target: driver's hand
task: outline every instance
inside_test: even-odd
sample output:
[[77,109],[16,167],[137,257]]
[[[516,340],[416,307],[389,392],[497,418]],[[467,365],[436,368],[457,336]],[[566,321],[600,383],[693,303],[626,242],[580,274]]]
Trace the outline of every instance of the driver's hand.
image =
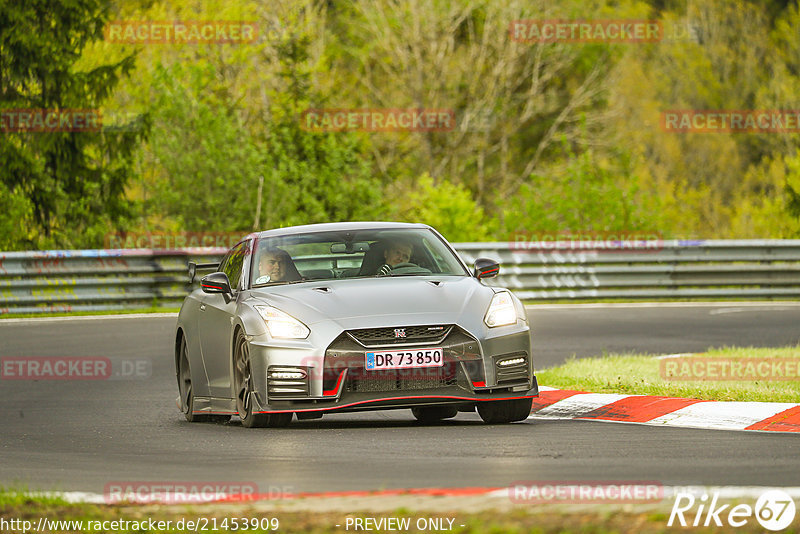
[[385,264],[379,268],[377,275],[385,275],[389,274],[392,269],[391,265]]

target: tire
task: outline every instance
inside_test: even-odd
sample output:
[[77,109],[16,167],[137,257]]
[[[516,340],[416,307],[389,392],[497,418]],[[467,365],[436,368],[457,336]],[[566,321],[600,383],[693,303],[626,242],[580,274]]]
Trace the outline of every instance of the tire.
[[417,420],[423,423],[432,423],[457,416],[458,408],[455,406],[421,406],[412,408],[412,413]]
[[230,420],[230,416],[218,414],[202,414],[194,413],[194,398],[191,374],[191,370],[188,357],[188,349],[185,337],[182,337],[179,357],[177,378],[178,382],[180,408],[186,420],[190,422],[203,422],[224,423]]
[[488,424],[501,424],[524,420],[530,415],[532,407],[532,398],[520,399],[497,401],[486,401],[478,403],[477,409],[480,416],[483,421]]
[[240,329],[237,334],[234,355],[234,382],[236,394],[236,406],[243,426],[249,428],[274,427],[284,427],[290,424],[293,416],[293,412],[272,414],[254,414],[250,402],[250,395],[253,391],[249,346],[243,333]]

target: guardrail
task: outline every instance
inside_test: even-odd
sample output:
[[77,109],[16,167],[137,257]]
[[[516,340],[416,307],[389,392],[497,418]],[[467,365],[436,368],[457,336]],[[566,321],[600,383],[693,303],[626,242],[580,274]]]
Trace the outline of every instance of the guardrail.
[[[468,264],[482,256],[501,260],[501,275],[487,283],[510,288],[525,301],[552,300],[688,298],[781,299],[800,297],[800,240],[710,240],[706,241],[652,241],[628,243],[603,243],[600,249],[592,249],[596,244],[585,242],[536,243],[536,249],[526,248],[525,243],[455,243],[456,250]],[[191,288],[187,273],[188,260],[200,263],[218,261],[226,250],[217,248],[162,251],[137,249],[18,252],[0,253],[0,314],[136,309],[150,306],[178,307]]]

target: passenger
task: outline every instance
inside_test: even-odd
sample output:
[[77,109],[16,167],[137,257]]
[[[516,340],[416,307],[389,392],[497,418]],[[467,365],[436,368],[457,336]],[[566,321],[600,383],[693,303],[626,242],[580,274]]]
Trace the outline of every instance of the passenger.
[[255,281],[255,284],[261,284],[271,282],[279,282],[300,280],[301,277],[289,254],[284,250],[277,248],[266,248],[260,252],[258,262],[258,276]]

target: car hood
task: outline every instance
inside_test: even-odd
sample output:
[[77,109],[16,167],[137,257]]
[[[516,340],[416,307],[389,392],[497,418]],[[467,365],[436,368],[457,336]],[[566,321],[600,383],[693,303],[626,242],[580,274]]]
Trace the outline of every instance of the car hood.
[[465,312],[473,316],[479,314],[481,318],[487,309],[494,291],[471,277],[454,277],[410,276],[393,278],[389,277],[310,282],[258,289],[252,292],[253,298],[281,309],[310,326],[317,322],[333,320],[346,329],[353,328],[408,324],[441,323],[457,323]]

